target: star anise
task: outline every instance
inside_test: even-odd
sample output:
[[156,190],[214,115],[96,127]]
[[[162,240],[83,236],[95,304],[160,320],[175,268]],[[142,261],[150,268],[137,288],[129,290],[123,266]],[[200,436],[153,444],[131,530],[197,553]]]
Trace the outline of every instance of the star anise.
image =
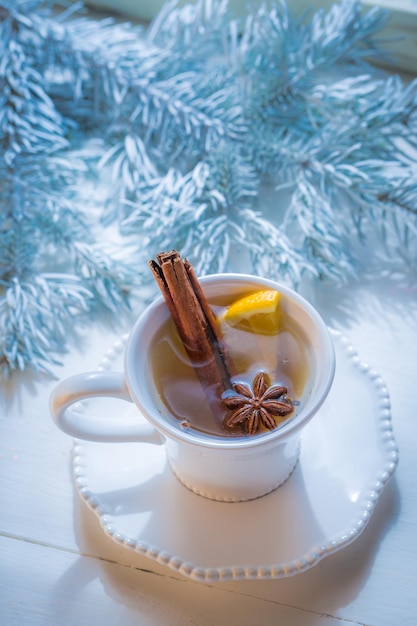
[[293,411],[294,407],[287,395],[287,387],[279,385],[273,385],[269,386],[267,376],[262,370],[256,374],[252,386],[252,390],[248,385],[237,382],[232,384],[235,394],[227,393],[223,394],[222,400],[222,404],[233,413],[225,418],[224,425],[229,428],[235,426],[240,423],[244,423],[246,430],[249,434],[255,434],[261,425],[265,426],[268,430],[273,430],[277,427],[277,423],[273,416],[287,416]]

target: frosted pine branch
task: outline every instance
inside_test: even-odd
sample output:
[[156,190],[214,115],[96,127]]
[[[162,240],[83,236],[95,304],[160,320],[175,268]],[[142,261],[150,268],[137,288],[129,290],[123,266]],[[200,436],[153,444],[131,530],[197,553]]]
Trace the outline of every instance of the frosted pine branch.
[[[191,260],[199,273],[228,270],[235,256],[248,259],[251,271],[299,285],[306,276],[341,283],[361,274],[359,247],[379,234],[380,246],[373,241],[375,258],[400,259],[406,271],[416,271],[417,215],[417,82],[405,86],[398,76],[387,77],[369,63],[375,57],[381,58],[377,37],[389,14],[377,9],[365,11],[359,2],[343,0],[303,21],[291,13],[284,0],[262,5],[242,20],[231,15],[226,0],[202,0],[182,6],[170,0],[147,29],[110,20],[90,20],[76,3],[59,14],[46,1],[0,0],[0,370],[3,375],[29,366],[46,372],[66,343],[65,327],[92,311],[107,310],[118,315],[128,305],[130,292],[145,285],[141,266],[159,250],[176,248]],[[105,237],[115,242],[103,246]]]

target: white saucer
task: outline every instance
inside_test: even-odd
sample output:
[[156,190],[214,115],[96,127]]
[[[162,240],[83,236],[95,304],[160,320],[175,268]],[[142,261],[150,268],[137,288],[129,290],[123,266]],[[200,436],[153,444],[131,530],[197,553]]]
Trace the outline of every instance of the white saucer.
[[[299,463],[290,479],[276,491],[257,500],[240,503],[226,503],[210,501],[187,490],[173,475],[165,460],[164,447],[141,443],[111,444],[76,441],[74,448],[74,476],[80,495],[98,516],[105,533],[122,546],[145,555],[195,580],[267,579],[291,576],[312,567],[325,557],[354,541],[365,528],[383,488],[396,468],[398,453],[392,429],[388,390],[379,375],[359,359],[357,353],[341,334],[332,330],[336,351],[337,365],[335,381],[329,396],[319,413],[304,431]],[[101,363],[101,369],[122,369],[124,338],[108,351]],[[138,413],[134,406],[107,399],[100,404],[103,417],[111,411]]]

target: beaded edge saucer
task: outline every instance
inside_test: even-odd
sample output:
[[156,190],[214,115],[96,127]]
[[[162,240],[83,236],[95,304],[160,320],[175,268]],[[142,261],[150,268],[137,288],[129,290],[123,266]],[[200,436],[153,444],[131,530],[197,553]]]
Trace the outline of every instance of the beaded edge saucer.
[[[357,505],[351,518],[345,522],[340,520],[342,529],[328,537],[322,537],[319,542],[290,560],[259,565],[234,563],[215,566],[200,564],[198,554],[192,560],[174,552],[169,545],[170,541],[162,531],[157,545],[126,531],[106,500],[106,493],[96,488],[94,477],[95,468],[93,461],[102,452],[109,457],[109,445],[75,440],[73,452],[73,472],[75,484],[81,497],[97,516],[105,533],[121,546],[141,554],[166,566],[193,580],[207,582],[249,579],[274,579],[292,576],[311,568],[324,558],[352,543],[365,529],[383,489],[396,469],[398,461],[398,450],[393,431],[389,393],[385,383],[378,373],[360,359],[358,353],[345,336],[338,331],[330,330],[339,358],[347,358],[355,370],[372,389],[377,410],[374,416],[380,458],[372,460],[378,468],[366,479],[366,487],[357,495]],[[123,353],[127,335],[111,347],[102,358],[99,369],[111,369]],[[274,498],[274,493],[245,504],[254,507],[266,498]],[[181,485],[198,506],[202,496],[190,493]],[[234,507],[235,503],[217,503],[213,506]],[[141,446],[145,444],[116,444],[120,446],[129,445]],[[121,489],[120,500],[122,506],[123,494]]]

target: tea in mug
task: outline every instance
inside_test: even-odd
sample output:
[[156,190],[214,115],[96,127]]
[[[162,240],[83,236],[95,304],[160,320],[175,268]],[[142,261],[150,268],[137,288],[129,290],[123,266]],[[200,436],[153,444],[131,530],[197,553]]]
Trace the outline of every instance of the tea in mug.
[[[302,329],[287,313],[284,296],[280,294],[279,307],[273,317],[255,312],[260,310],[259,302],[254,304],[254,313],[249,316],[247,312],[252,300],[256,300],[262,292],[258,290],[237,295],[218,297],[209,301],[221,330],[222,338],[236,372],[231,381],[251,390],[259,372],[265,372],[269,385],[278,385],[285,388],[284,402],[290,402],[295,406],[302,397],[309,372],[307,342]],[[168,318],[155,337],[150,352],[150,368],[166,419],[180,428],[197,432],[202,436],[219,437],[248,437],[247,429],[238,421],[230,425],[232,411],[224,405],[222,396],[217,388],[202,384],[178,334],[172,318]],[[292,417],[292,413],[281,418],[275,416],[276,426]],[[242,388],[238,386],[225,394],[233,397]],[[269,431],[261,422],[256,430],[261,434]],[[276,298],[277,292],[270,291],[271,297]]]

